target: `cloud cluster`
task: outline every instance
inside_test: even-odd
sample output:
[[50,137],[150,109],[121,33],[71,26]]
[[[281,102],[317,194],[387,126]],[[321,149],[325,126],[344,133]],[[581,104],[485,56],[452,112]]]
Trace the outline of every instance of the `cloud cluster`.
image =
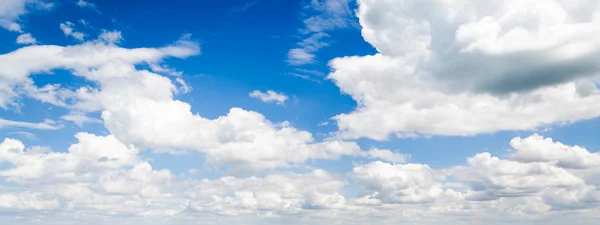
[[558,123],[578,121],[597,117],[600,113],[596,107],[586,107],[599,101],[597,60],[600,56],[600,44],[595,37],[599,34],[600,9],[596,1],[509,1],[501,0],[485,3],[477,1],[393,1],[359,0],[358,14],[364,39],[380,52],[374,55],[338,58],[329,62],[333,71],[328,77],[344,92],[350,95],[359,105],[354,112],[335,115],[340,130],[339,136],[346,138],[368,137],[373,139],[382,140],[393,134],[401,137],[419,135],[472,135],[507,130],[530,130]]
[[[198,180],[182,175],[174,175],[170,171],[153,169],[148,162],[138,156],[140,150],[134,146],[125,144],[112,135],[100,136],[87,133],[77,133],[78,142],[70,146],[66,152],[56,152],[44,147],[25,147],[19,140],[5,139],[0,145],[0,161],[11,166],[0,170],[0,176],[14,187],[9,190],[0,188],[0,211],[9,210],[18,215],[24,212],[87,213],[93,216],[136,218],[177,218],[214,216],[211,221],[259,216],[256,221],[298,218],[320,218],[316,222],[338,219],[339,214],[352,221],[405,221],[422,224],[435,224],[445,220],[483,218],[493,215],[503,215],[515,218],[538,215],[549,216],[566,212],[573,216],[599,207],[600,195],[597,186],[600,167],[594,159],[598,155],[578,146],[568,146],[536,134],[526,138],[515,138],[510,142],[514,150],[505,160],[486,153],[480,153],[468,159],[466,165],[435,169],[423,164],[394,164],[378,161],[356,166],[347,176],[316,169],[305,173],[275,172],[262,176],[240,177],[232,176]],[[358,195],[343,194],[350,181],[355,182],[361,190]],[[584,162],[580,164],[561,163],[555,155],[569,155],[568,162]],[[593,221],[593,216],[584,214],[580,221]],[[477,221],[466,222],[462,224],[477,224]]]

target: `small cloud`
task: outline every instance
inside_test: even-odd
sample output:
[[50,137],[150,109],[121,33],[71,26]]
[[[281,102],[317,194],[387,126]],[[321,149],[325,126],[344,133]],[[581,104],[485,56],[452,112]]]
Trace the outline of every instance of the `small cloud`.
[[80,1],[77,1],[76,5],[82,8],[87,8],[97,12],[99,12],[99,10],[98,10],[96,5],[93,3],[82,0],[78,0]]
[[254,1],[252,2],[248,2],[243,5],[236,7],[232,8],[231,11],[234,12],[244,12],[248,10],[251,7],[255,5],[261,1]]
[[85,27],[88,27],[90,25],[89,22],[83,19],[81,19],[77,21]]
[[293,69],[298,72],[322,77],[325,76],[325,73],[320,71],[314,70],[313,70],[298,68]]
[[38,139],[36,138],[38,137],[34,134],[29,132],[23,131],[17,131],[15,132],[11,132],[7,134],[11,135],[20,136],[27,139],[32,140]]
[[26,33],[18,36],[16,40],[16,43],[21,44],[33,44],[37,43],[37,41],[30,33]]
[[73,28],[74,26],[75,25],[71,22],[67,21],[68,22],[62,23],[60,24],[60,28],[66,36],[70,36],[80,41],[83,41],[84,39],[85,34],[84,34],[80,32],[75,32]]
[[286,60],[289,64],[298,66],[299,65],[311,64],[316,62],[315,57],[317,56],[316,55],[307,51],[306,49],[302,48],[293,48],[295,49],[290,49],[288,53],[288,59]]
[[101,120],[96,118],[92,118],[87,116],[83,113],[75,112],[72,113],[67,115],[63,115],[61,118],[61,119],[75,123],[77,126],[81,127],[86,123],[99,123],[103,122]]
[[259,99],[263,102],[268,103],[274,102],[278,105],[283,105],[289,98],[289,97],[282,93],[276,93],[275,91],[269,90],[265,93],[257,90],[255,90],[248,95],[253,98]]
[[17,127],[33,129],[42,130],[58,130],[63,128],[63,126],[62,125],[58,125],[55,121],[47,119],[43,121],[45,122],[36,123],[17,121],[8,120],[0,118],[0,127]]
[[326,126],[330,123],[326,121],[322,121],[324,122],[320,122],[320,123],[316,125],[321,126]]
[[178,76],[175,80],[180,86],[179,90],[183,93],[187,93],[191,91],[192,90],[194,90],[189,86],[188,86],[186,82],[182,79],[179,77]]
[[313,78],[310,76],[302,74],[290,72],[289,72],[285,74],[296,77],[310,81],[315,82],[320,84],[322,83],[321,80],[320,80]]
[[197,175],[201,174],[201,170],[197,169],[189,169],[188,171],[190,175]]
[[116,30],[112,31],[103,30],[101,34],[99,35],[98,39],[107,43],[118,44],[123,39],[121,33],[121,32]]
[[183,73],[167,66],[165,65],[160,65],[152,63],[150,63],[149,66],[150,68],[153,72],[165,74],[178,77],[182,76]]

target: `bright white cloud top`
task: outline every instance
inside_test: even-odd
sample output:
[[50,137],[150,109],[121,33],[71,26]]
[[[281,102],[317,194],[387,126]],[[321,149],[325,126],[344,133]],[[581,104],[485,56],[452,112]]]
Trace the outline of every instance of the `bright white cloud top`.
[[[65,22],[59,25],[65,35],[77,40],[72,45],[49,45],[24,32],[16,41],[20,44],[32,44],[0,54],[0,109],[17,111],[30,100],[63,110],[59,121],[28,122],[0,118],[0,128],[17,127],[32,130],[59,130],[70,124],[84,131],[87,125],[102,125],[107,133],[77,132],[73,134],[76,140],[65,149],[26,145],[25,137],[43,139],[22,130],[23,140],[7,137],[0,140],[0,218],[11,224],[252,224],[286,223],[295,224],[479,224],[493,220],[497,224],[589,224],[600,219],[600,154],[582,146],[562,143],[540,134],[520,135],[504,142],[512,148],[504,156],[482,151],[466,157],[462,163],[440,167],[412,161],[411,155],[377,146],[389,137],[467,136],[504,131],[533,130],[556,124],[567,124],[600,116],[599,68],[600,50],[600,5],[597,1],[519,0],[468,1],[464,0],[358,0],[357,14],[364,39],[377,49],[376,55],[336,57],[329,64],[333,70],[327,77],[359,104],[353,111],[333,116],[339,129],[326,135],[286,121],[274,122],[260,112],[234,107],[216,117],[199,115],[181,95],[194,92],[187,77],[164,62],[171,58],[187,59],[201,54],[200,44],[189,34],[159,47],[123,47],[124,35],[118,30],[99,30],[95,35],[74,31],[75,23]],[[320,13],[303,21],[307,36],[289,54],[289,63],[295,65],[311,64],[318,50],[329,45],[321,40],[334,28],[350,26],[348,1],[333,0],[313,1],[309,5]],[[0,1],[0,27],[22,33],[18,18],[26,13],[25,4],[49,4],[33,1]],[[162,165],[158,167],[145,153],[183,157],[191,152],[202,155],[203,161],[179,174]],[[49,73],[64,69],[68,75],[89,82],[76,88],[58,84],[38,85],[36,75]],[[283,106],[289,98],[285,93],[255,90],[244,96]],[[97,10],[96,4],[80,0],[76,5]],[[358,142],[363,137],[375,143],[366,148]],[[301,72],[322,76],[320,71],[297,68]],[[211,178],[216,169],[225,172]]]

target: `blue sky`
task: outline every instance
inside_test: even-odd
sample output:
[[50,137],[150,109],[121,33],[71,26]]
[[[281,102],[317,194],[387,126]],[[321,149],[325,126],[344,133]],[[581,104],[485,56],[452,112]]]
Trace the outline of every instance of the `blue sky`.
[[[545,224],[557,217],[587,224],[596,219],[600,198],[600,139],[598,135],[600,110],[599,69],[593,62],[600,58],[600,43],[592,37],[600,33],[599,5],[589,0],[578,4],[552,0],[527,1],[493,0],[488,7],[469,0],[464,3],[427,1],[328,0],[282,1],[271,0],[173,1],[12,0],[0,3],[0,96],[0,137],[6,138],[0,145],[0,203],[0,217],[23,225],[38,222],[64,224],[71,222],[118,221],[123,224],[143,222],[186,224],[197,217],[220,224],[263,223],[358,224],[388,223],[433,224],[448,220],[461,224],[476,224],[481,218],[509,216],[519,224]],[[496,218],[498,224],[510,223]]]

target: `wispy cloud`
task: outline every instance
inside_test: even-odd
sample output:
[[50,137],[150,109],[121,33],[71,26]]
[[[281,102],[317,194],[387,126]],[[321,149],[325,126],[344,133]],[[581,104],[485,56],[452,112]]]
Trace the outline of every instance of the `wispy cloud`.
[[82,8],[87,8],[92,10],[96,12],[100,12],[99,11],[96,5],[93,3],[87,1],[81,0],[80,0],[76,2],[76,5]]
[[68,22],[62,23],[60,24],[60,28],[66,36],[70,36],[80,41],[83,41],[84,39],[85,34],[84,34],[81,32],[77,32],[73,30],[74,25],[72,22],[66,21]]
[[316,79],[308,75],[291,72],[289,72],[284,74],[296,77],[310,81],[318,83],[322,83],[322,81],[318,79]]
[[37,136],[34,134],[30,132],[22,131],[18,131],[14,132],[10,132],[7,134],[12,135],[19,136],[30,140],[34,140],[37,139]]
[[259,3],[261,1],[255,1],[251,2],[247,2],[244,4],[240,6],[235,7],[230,10],[233,12],[244,12],[246,11],[253,6]]
[[0,127],[17,127],[33,129],[44,130],[58,130],[63,128],[63,126],[58,124],[54,121],[47,119],[43,121],[45,122],[35,123],[18,121],[8,120],[0,118]]
[[288,51],[288,57],[286,61],[291,65],[298,66],[315,63],[317,62],[316,57],[316,53],[321,49],[330,45],[330,43],[322,39],[330,36],[326,32],[336,29],[348,27],[353,23],[352,16],[352,12],[350,9],[348,0],[312,0],[309,4],[305,5],[304,14],[309,15],[303,19],[304,27],[298,31],[306,37],[296,44],[300,47],[293,48]]

